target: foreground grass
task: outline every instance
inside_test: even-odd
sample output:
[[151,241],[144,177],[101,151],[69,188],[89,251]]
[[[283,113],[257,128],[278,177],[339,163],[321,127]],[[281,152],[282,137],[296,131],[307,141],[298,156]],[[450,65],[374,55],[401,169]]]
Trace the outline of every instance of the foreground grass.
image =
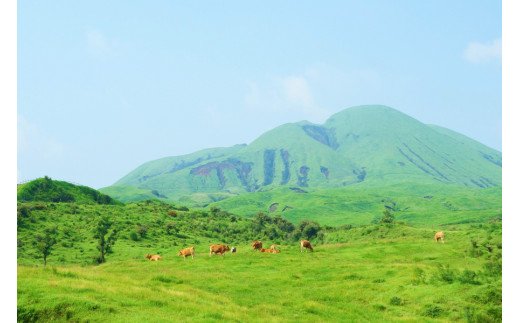
[[281,246],[281,254],[264,254],[251,251],[247,245],[239,245],[237,254],[208,257],[206,245],[197,245],[196,259],[185,259],[174,256],[175,251],[165,253],[165,260],[158,262],[150,262],[143,259],[114,259],[100,266],[86,266],[72,265],[40,267],[25,265],[18,265],[18,321],[52,320],[133,322],[142,321],[294,321],[369,321],[373,322],[412,321],[499,321],[501,316],[501,274],[492,275],[486,267],[496,250],[496,245],[490,255],[473,255],[468,254],[469,231],[453,231],[445,244],[433,242],[431,238],[425,239],[410,237],[359,240],[345,243],[317,245],[314,253],[300,253],[297,245]]

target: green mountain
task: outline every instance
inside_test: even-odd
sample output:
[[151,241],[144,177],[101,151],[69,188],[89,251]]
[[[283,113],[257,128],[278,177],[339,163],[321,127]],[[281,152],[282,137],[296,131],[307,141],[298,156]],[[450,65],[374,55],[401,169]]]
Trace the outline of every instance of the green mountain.
[[430,185],[452,186],[482,189],[501,186],[501,153],[460,134],[444,128],[425,124],[392,108],[384,106],[360,106],[346,109],[332,116],[322,126],[305,121],[285,124],[265,133],[248,145],[237,145],[232,147],[208,149],[182,156],[164,158],[145,163],[109,187],[100,190],[122,201],[128,201],[155,198],[180,202],[193,205],[203,205],[248,193],[284,189],[298,193],[309,190],[354,187],[364,189],[371,187]]
[[23,184],[18,185],[17,190],[17,198],[18,202],[76,202],[86,204],[119,204],[121,203],[111,198],[110,196],[103,194],[96,190],[86,186],[75,185],[64,181],[57,181],[47,177],[39,178]]

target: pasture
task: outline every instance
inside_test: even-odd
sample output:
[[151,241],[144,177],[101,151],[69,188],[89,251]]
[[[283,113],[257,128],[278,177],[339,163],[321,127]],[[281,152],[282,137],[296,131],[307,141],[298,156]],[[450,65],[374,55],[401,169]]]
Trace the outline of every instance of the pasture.
[[[237,245],[238,253],[210,257],[207,243],[196,244],[196,257],[185,259],[176,255],[182,246],[174,246],[162,250],[163,261],[150,262],[144,258],[146,248],[135,249],[121,246],[106,263],[96,266],[91,265],[50,263],[45,267],[29,263],[18,265],[18,321],[46,321],[50,320],[131,322],[154,321],[261,321],[278,322],[344,321],[383,322],[410,321],[423,322],[431,321],[448,322],[457,321],[484,322],[501,321],[501,223],[488,224],[452,226],[446,230],[446,243],[435,243],[429,230],[400,226],[370,226],[348,230],[325,239],[325,243],[314,244],[315,252],[300,252],[299,243],[281,243],[281,254],[260,253],[244,243]],[[334,244],[332,240],[345,240]]]

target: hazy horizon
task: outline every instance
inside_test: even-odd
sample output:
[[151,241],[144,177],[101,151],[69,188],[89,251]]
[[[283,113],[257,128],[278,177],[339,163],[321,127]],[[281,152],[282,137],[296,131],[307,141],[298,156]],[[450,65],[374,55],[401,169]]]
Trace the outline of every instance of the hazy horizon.
[[18,182],[48,176],[98,188],[110,185],[144,162],[164,157],[188,154],[205,148],[230,146],[250,142],[268,130],[285,123],[305,120],[321,124],[332,114],[352,106],[378,104],[392,107],[426,124],[433,124],[453,130],[500,151],[502,147],[501,54],[501,3],[448,2],[442,1],[433,3],[333,2],[318,6],[311,2],[249,4],[238,2],[196,4],[161,2],[145,5],[122,2],[67,2],[41,3],[18,1]]

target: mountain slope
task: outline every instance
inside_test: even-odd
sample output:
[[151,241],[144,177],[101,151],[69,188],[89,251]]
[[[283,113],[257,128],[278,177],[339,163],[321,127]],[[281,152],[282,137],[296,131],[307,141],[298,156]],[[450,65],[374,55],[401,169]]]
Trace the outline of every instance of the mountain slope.
[[396,110],[385,106],[360,106],[344,110],[332,116],[321,126],[304,121],[282,125],[265,133],[248,145],[238,145],[227,148],[208,149],[187,155],[160,159],[143,164],[110,187],[100,190],[123,201],[137,199],[134,193],[138,189],[139,195],[202,205],[245,193],[269,190],[278,187],[286,187],[294,190],[310,188],[337,188],[360,183],[367,186],[384,186],[398,183],[447,184],[478,188],[501,186],[501,153],[453,131],[435,126],[427,125]]

